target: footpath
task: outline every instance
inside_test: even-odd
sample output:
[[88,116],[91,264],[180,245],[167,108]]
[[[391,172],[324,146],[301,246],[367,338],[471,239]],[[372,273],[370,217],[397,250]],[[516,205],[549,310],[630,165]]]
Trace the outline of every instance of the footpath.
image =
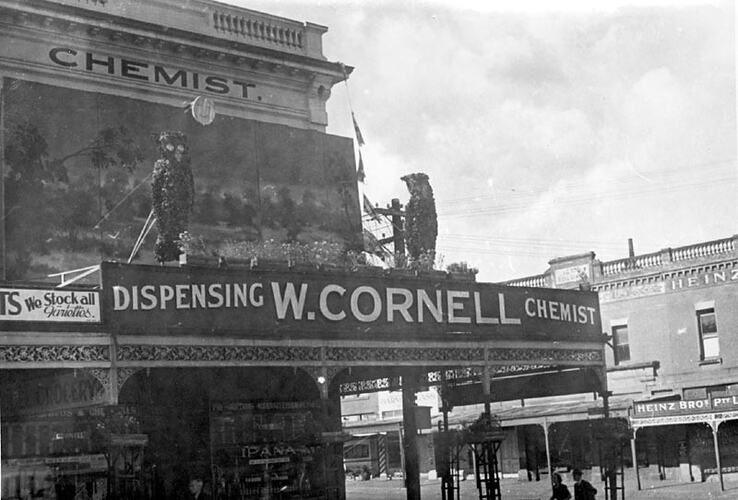
[[[642,489],[638,491],[634,480],[626,479],[625,498],[637,500],[642,499],[685,500],[702,499],[738,499],[738,478],[725,481],[725,491],[720,491],[720,485],[717,481],[686,483],[672,483],[642,484]],[[348,479],[346,483],[346,500],[406,500],[406,493],[402,479],[374,479],[366,481]],[[551,493],[550,487],[546,481],[520,481],[516,479],[502,479],[501,495],[503,500],[549,500]],[[440,480],[421,479],[421,500],[441,500]],[[462,482],[460,500],[473,500],[479,498],[473,478]],[[605,500],[602,482],[591,480],[592,484],[598,489],[597,500]],[[573,486],[570,480],[565,481],[573,495]]]

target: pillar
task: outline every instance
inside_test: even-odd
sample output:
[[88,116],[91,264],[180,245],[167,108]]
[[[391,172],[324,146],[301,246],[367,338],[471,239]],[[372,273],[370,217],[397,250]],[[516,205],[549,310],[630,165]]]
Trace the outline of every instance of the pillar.
[[709,424],[713,433],[714,450],[719,480],[720,486],[721,491],[724,491],[724,482],[721,463],[720,455],[719,442],[718,440],[719,436],[718,432],[721,421],[715,420],[709,421]]
[[392,220],[394,244],[395,260],[396,264],[405,257],[404,219],[401,211],[402,207],[399,199],[393,198],[391,201]]
[[641,484],[638,467],[637,457],[636,438],[638,429],[634,428],[630,441],[631,447],[631,455],[634,473],[635,473],[637,491],[641,491]]
[[549,425],[547,419],[544,417],[542,425],[543,425],[545,444],[547,464],[548,477],[551,482],[551,486],[553,489],[552,476],[553,471],[551,464],[551,458],[549,436]]
[[4,281],[7,279],[6,262],[6,238],[5,221],[6,217],[5,202],[5,144],[4,138],[5,132],[4,126],[5,102],[4,75],[0,74],[0,281]]
[[491,376],[489,364],[485,363],[483,374],[482,385],[484,397],[484,411],[487,417],[490,417],[491,411],[490,405],[491,395],[491,383],[490,376]]
[[415,403],[418,373],[417,370],[410,369],[403,373],[402,386],[403,420],[404,439],[402,445],[404,449],[405,465],[405,481],[407,500],[420,500],[420,482],[419,459],[417,445],[417,428],[415,412]]

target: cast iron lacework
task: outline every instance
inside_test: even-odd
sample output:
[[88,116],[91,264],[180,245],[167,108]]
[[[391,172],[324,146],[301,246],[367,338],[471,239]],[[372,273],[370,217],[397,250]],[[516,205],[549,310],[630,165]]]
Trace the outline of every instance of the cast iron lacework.
[[[319,377],[323,375],[323,368],[319,366],[309,366],[305,367],[299,367],[303,370],[311,375],[316,382]],[[340,372],[344,368],[336,367],[326,367],[326,383],[329,384],[336,374]]]
[[483,369],[482,367],[469,367],[465,368],[429,372],[427,376],[427,381],[431,384],[442,384],[442,375],[445,376],[446,381],[449,382],[472,379],[481,376]]
[[507,365],[497,366],[493,367],[492,372],[493,376],[510,374],[526,372],[550,368],[550,365],[538,364],[531,364],[529,365]]
[[386,361],[390,362],[413,361],[484,361],[484,348],[471,348],[467,349],[461,348],[357,348],[326,348],[326,360],[347,362],[354,361]]
[[602,360],[602,352],[597,350],[586,351],[576,350],[550,349],[489,349],[489,361],[512,361],[524,363],[528,361],[533,362],[560,362],[564,361],[579,362],[594,362]]
[[305,347],[259,346],[194,346],[184,345],[164,346],[142,345],[119,345],[118,350],[118,359],[122,361],[266,361],[320,361],[320,348]]
[[125,383],[132,375],[141,370],[140,368],[119,368],[117,374],[118,372],[117,383],[117,390],[120,391],[122,387]]
[[101,385],[104,391],[109,391],[111,386],[110,375],[110,369],[102,369],[93,368],[82,370],[88,373],[98,381]]
[[74,361],[79,362],[110,361],[110,351],[109,346],[103,345],[17,345],[9,346],[0,346],[0,362],[15,362],[20,363],[43,362]]
[[353,381],[340,384],[339,390],[341,395],[359,394],[363,393],[376,392],[380,391],[398,389],[397,387],[391,387],[390,378],[381,378],[383,379]]

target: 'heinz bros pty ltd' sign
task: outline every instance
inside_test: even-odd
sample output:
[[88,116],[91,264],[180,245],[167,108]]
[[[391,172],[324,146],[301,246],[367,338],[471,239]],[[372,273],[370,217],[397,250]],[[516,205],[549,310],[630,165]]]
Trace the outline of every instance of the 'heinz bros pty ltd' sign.
[[351,337],[365,339],[402,339],[424,337],[464,339],[464,337],[539,340],[562,339],[589,341],[600,340],[601,331],[597,293],[537,288],[520,288],[445,279],[417,277],[369,276],[358,273],[273,271],[218,268],[181,268],[104,263],[102,267],[105,318],[111,327],[122,333],[227,333],[242,332],[251,335],[313,337]]

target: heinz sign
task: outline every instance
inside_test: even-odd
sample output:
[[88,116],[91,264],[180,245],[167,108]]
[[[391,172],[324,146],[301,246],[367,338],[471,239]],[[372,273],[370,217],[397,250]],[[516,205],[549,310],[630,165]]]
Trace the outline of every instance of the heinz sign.
[[601,335],[598,301],[596,293],[551,289],[519,288],[444,279],[366,276],[356,273],[235,270],[212,268],[181,268],[121,265],[105,263],[103,269],[106,317],[112,327],[122,333],[204,333],[228,333],[245,332],[254,335],[320,336],[400,339],[410,337],[469,336],[489,338],[515,338],[526,337],[530,340],[556,338],[590,340]]

